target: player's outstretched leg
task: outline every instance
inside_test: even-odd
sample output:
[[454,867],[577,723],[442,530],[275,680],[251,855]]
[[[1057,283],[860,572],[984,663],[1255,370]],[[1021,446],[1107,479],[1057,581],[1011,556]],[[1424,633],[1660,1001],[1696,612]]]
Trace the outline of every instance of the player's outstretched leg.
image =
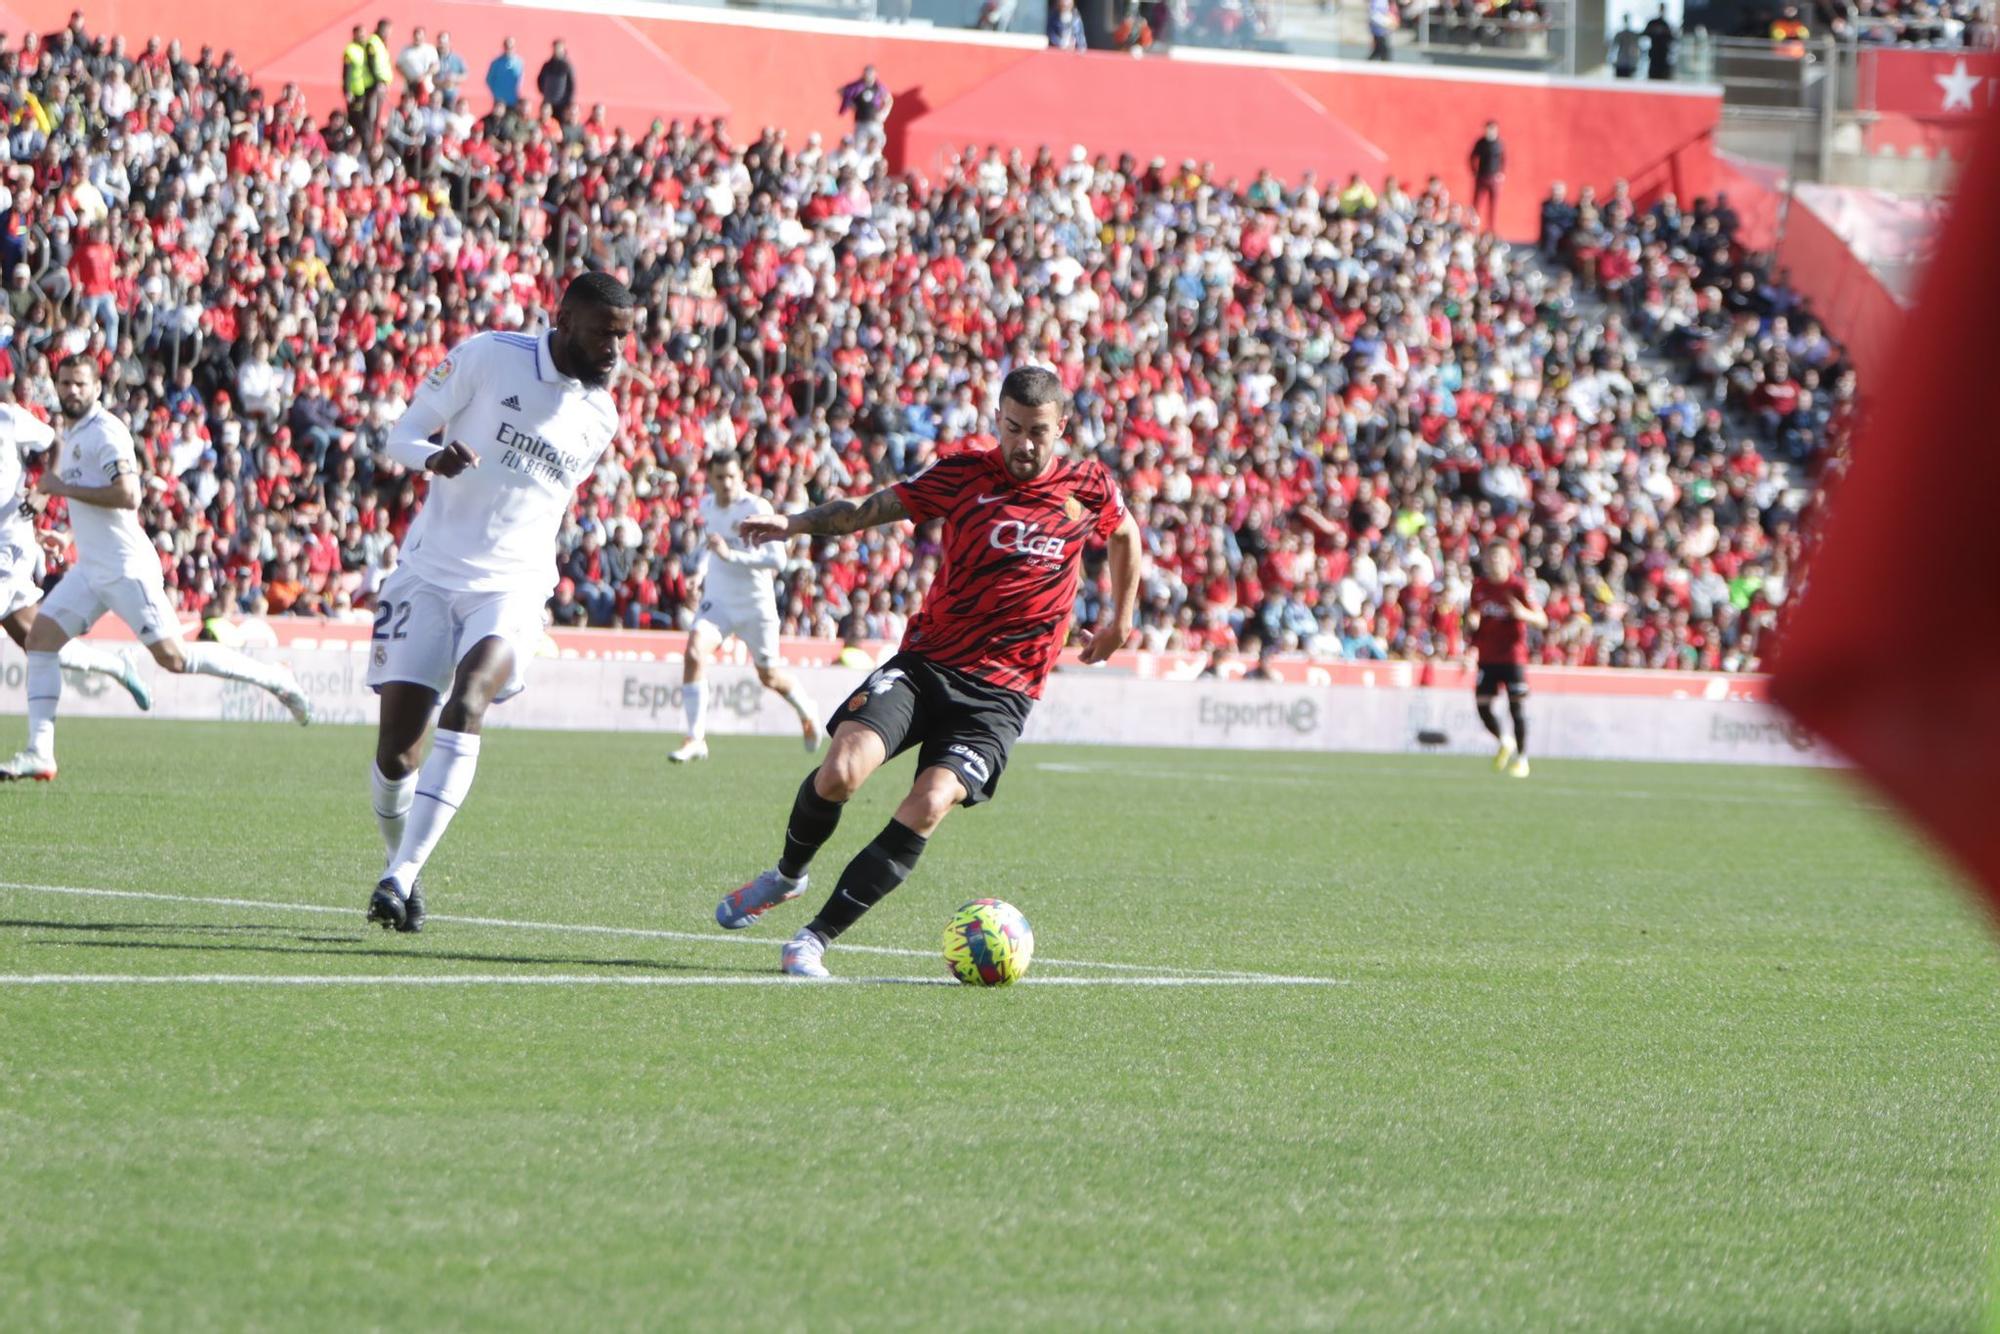
[[779,696],[792,708],[800,723],[803,742],[808,753],[816,753],[827,737],[825,730],[819,721],[817,707],[803,691],[794,677],[776,668],[759,665],[757,671],[761,683]]
[[771,908],[800,896],[807,886],[807,868],[815,852],[830,838],[837,827],[844,801],[829,800],[818,791],[822,770],[814,770],[800,784],[787,826],[783,853],[775,867],[762,872],[745,885],[725,896],[716,909],[716,922],[725,929],[736,930],[750,926]]
[[[77,639],[71,639],[63,645],[59,655],[60,666],[66,670],[107,676],[116,681],[131,695],[137,707],[144,711],[151,709],[152,694],[138,674],[136,663],[130,654],[112,651]],[[25,650],[28,634],[37,616],[35,608],[31,605],[0,619],[0,626],[14,642]]]
[[136,660],[130,655],[105,649],[74,638],[65,644],[59,656],[60,666],[64,669],[107,676],[124,688],[141,711],[149,711],[152,706],[152,693],[138,674]]
[[888,757],[881,735],[868,727],[852,722],[843,724],[824,762],[800,784],[786,828],[783,850],[777,864],[727,896],[718,905],[715,916],[719,925],[731,930],[749,927],[772,907],[800,896],[807,888],[807,869],[816,853],[836,831],[844,804]]
[[1512,777],[1525,778],[1530,774],[1527,750],[1526,690],[1509,690],[1509,705],[1513,728],[1513,740],[1516,753],[1507,770]]
[[168,671],[180,674],[198,674],[245,682],[269,692],[282,703],[302,727],[313,720],[310,702],[292,673],[284,667],[263,663],[236,650],[209,643],[189,643],[169,638],[149,646],[157,662]]
[[910,875],[938,824],[967,794],[956,772],[934,766],[920,772],[910,792],[885,828],[847,864],[833,893],[813,920],[785,945],[781,958],[781,970],[791,976],[817,978],[830,976],[822,960],[827,947]]
[[[418,770],[413,801],[407,813],[400,843],[371,901],[369,917],[401,931],[419,931],[425,916],[419,883],[422,870],[470,792],[476,771],[485,711],[513,677],[514,653],[504,638],[488,637],[475,644],[459,662],[451,693],[440,712],[429,755]],[[399,904],[405,920],[395,920]]]

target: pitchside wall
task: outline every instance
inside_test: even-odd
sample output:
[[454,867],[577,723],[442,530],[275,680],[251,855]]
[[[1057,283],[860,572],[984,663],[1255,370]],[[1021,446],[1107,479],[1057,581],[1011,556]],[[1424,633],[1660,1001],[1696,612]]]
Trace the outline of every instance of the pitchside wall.
[[[1487,753],[1490,749],[1467,690],[1411,686],[1160,679],[1072,667],[1055,675],[1025,734],[1028,741],[1300,751]],[[1607,694],[1551,688],[1533,699],[1535,756],[1824,766],[1838,761],[1807,733],[1758,699],[1731,698],[1690,675],[1690,696]],[[679,660],[669,655],[647,659],[606,657],[543,658],[532,663],[527,693],[493,710],[491,726],[677,734],[683,724]],[[369,645],[321,641],[314,646],[256,650],[258,656],[286,662],[298,673],[323,723],[372,724],[376,700],[365,684]],[[151,671],[156,718],[290,723],[283,709],[260,690],[204,677],[174,677]],[[714,668],[710,726],[717,734],[797,735],[795,718],[743,665]],[[137,719],[125,691],[98,678],[67,674],[65,715]],[[860,669],[805,665],[796,672],[827,713],[865,677]],[[25,712],[24,659],[12,653],[0,658],[0,714]],[[0,722],[0,730],[22,726],[18,718]]]

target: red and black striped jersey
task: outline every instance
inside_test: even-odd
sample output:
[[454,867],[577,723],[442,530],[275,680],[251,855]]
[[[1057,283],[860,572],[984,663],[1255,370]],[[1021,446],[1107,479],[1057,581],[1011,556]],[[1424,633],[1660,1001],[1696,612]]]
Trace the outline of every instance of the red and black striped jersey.
[[941,565],[920,611],[908,624],[902,647],[940,665],[959,669],[990,683],[1038,698],[1064,644],[1078,591],[1085,544],[1108,538],[1127,513],[1115,480],[1101,463],[1058,458],[1039,478],[1016,483],[995,450],[946,456],[917,477],[893,486],[906,511],[917,524],[943,519]]

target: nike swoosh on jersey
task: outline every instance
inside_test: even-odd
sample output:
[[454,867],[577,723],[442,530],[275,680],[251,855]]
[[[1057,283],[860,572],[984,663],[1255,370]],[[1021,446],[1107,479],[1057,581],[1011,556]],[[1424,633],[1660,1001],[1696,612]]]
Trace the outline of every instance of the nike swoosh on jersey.
[[1002,493],[996,495],[975,497],[975,503],[981,505],[987,505],[1000,502],[1006,498],[1006,493]]

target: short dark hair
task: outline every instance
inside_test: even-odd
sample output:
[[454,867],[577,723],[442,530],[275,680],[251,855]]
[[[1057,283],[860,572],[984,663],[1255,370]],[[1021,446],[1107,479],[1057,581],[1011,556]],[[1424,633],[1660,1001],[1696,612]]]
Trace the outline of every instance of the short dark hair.
[[588,271],[573,279],[566,288],[561,303],[566,307],[574,303],[588,303],[615,310],[635,307],[638,303],[636,297],[624,283],[607,273],[600,271]]
[[1068,410],[1068,400],[1059,377],[1051,370],[1037,366],[1022,366],[1014,369],[1005,377],[1001,389],[1001,399],[1034,409],[1047,404],[1055,404],[1065,415]]
[[718,449],[708,455],[704,462],[704,470],[712,470],[723,465],[734,465],[741,471],[746,471],[740,452],[729,449]]
[[101,369],[94,359],[81,352],[77,352],[62,358],[56,363],[52,373],[52,378],[59,375],[72,365],[77,365],[90,371],[93,379],[102,381]]

